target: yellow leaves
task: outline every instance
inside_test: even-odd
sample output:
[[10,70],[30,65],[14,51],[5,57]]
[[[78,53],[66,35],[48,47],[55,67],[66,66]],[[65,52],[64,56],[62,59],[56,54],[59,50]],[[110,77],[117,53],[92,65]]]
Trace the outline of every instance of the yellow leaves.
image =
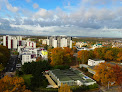
[[81,63],[86,63],[88,61],[89,57],[89,52],[87,50],[83,50],[78,52],[78,58],[83,62]]
[[58,47],[57,48],[53,48],[51,51],[50,49],[49,56],[51,60],[51,63],[50,64],[54,66],[55,65],[62,65],[62,64],[71,62],[73,56],[73,52],[70,48],[66,47],[62,48]]
[[105,59],[107,59],[112,60],[113,58],[112,54],[113,56],[113,52],[110,50],[108,50],[105,54]]
[[21,77],[13,77],[3,76],[5,77],[0,80],[0,84],[1,88],[0,86],[0,92],[24,92],[25,89],[26,91],[26,88],[24,84],[24,79]]
[[70,89],[70,88],[71,87],[66,84],[61,84],[60,89],[59,87],[58,92],[72,92]]
[[96,65],[94,69],[95,69],[95,75],[93,77],[94,79],[104,84],[105,85],[107,85],[109,81],[110,82],[114,82],[115,81],[114,72],[111,64],[104,63],[100,63],[97,67]]
[[122,51],[118,53],[117,58],[118,56],[117,60],[121,62],[122,62]]

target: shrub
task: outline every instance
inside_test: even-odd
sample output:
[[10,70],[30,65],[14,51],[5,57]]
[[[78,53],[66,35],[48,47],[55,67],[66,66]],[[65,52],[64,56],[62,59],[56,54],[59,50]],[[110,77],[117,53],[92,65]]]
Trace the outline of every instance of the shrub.
[[59,70],[69,69],[71,67],[67,65],[57,65],[52,68],[54,69],[61,69]]

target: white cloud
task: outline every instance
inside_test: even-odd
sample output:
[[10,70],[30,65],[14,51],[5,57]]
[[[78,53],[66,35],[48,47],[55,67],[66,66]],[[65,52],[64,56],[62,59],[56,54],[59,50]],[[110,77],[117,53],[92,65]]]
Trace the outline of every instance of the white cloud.
[[39,6],[36,2],[35,4],[34,2],[33,7],[35,9],[39,8]]
[[13,12],[17,12],[18,10],[18,8],[17,7],[13,7],[8,1],[9,0],[5,0],[6,7],[9,11]]
[[27,3],[31,2],[31,0],[26,0]]

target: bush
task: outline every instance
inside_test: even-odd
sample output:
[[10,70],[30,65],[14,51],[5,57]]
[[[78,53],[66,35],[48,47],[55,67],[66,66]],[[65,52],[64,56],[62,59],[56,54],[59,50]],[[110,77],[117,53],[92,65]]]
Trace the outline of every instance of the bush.
[[71,90],[73,90],[73,92],[79,92],[89,90],[98,88],[98,84],[95,83],[95,84],[87,86],[86,85],[78,86],[73,86],[72,85]]
[[16,70],[16,75],[19,76],[23,75],[23,72],[18,70]]
[[80,69],[85,72],[88,72],[88,69],[83,67]]
[[59,70],[69,69],[71,67],[67,65],[57,65],[52,68],[54,69],[61,69]]

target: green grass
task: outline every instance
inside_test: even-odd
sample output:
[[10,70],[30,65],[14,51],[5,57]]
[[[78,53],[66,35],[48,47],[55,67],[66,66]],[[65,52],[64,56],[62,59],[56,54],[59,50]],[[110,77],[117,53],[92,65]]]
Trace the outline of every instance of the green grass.
[[26,85],[29,86],[31,83],[31,79],[32,75],[31,74],[28,74],[20,76],[23,77],[24,80]]

